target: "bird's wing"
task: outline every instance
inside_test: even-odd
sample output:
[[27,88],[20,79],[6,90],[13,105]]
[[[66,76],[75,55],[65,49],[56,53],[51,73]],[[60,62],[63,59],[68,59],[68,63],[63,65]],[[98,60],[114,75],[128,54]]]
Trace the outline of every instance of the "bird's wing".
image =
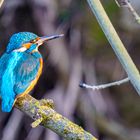
[[10,112],[12,108],[15,98],[15,93],[13,89],[15,82],[15,78],[14,71],[13,71],[16,65],[17,65],[17,61],[18,61],[20,57],[19,56],[17,53],[10,53],[8,54],[6,53],[1,57],[0,62],[0,89],[2,101],[2,111],[5,112]]
[[19,61],[18,61],[16,66],[14,70],[15,78],[14,93],[15,91],[16,95],[23,93],[31,83],[36,77],[38,72],[38,70],[40,66],[40,64],[39,59],[36,58],[31,55],[32,54],[23,53],[23,55]]
[[[0,61],[0,86],[1,88],[2,80],[2,76],[3,76],[7,66],[8,62],[10,58],[11,57],[7,54],[5,53],[1,56]],[[1,89],[0,91],[0,98],[1,96]]]
[[17,94],[19,94],[25,91],[26,89],[30,84],[32,80],[34,80],[37,74],[39,66],[40,66],[39,60],[32,56],[26,53],[23,53],[21,54],[13,52],[14,53],[7,54],[5,53],[0,59],[0,95],[2,99],[2,111],[5,112],[10,112],[12,108]]

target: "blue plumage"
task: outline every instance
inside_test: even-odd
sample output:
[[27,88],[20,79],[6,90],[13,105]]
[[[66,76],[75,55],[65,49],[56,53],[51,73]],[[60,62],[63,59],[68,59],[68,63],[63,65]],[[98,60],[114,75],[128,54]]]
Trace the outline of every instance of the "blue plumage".
[[27,43],[31,40],[36,38],[38,36],[32,33],[27,32],[23,32],[23,33],[14,34],[11,38],[6,50],[6,54],[5,52],[0,59],[0,95],[2,99],[2,111],[5,112],[10,112],[12,108],[14,101],[17,95],[23,93],[27,88],[30,84],[32,80],[34,80],[37,74],[38,70],[40,66],[39,59],[41,56],[42,55],[36,56],[34,54],[30,54],[30,50],[28,49],[27,51],[23,52],[14,52],[13,50],[17,49],[23,46],[22,45],[22,44]]
[[16,77],[15,81],[14,90],[16,94],[20,94],[20,93],[24,92],[29,85],[31,81],[35,79],[37,73],[40,66],[39,59],[35,58],[34,56],[27,53],[23,53],[22,57],[21,57],[16,66],[14,70],[14,74]]
[[19,58],[18,54],[14,52],[15,53],[11,53],[8,57],[10,57],[6,66],[6,69],[2,72],[3,76],[2,74],[1,90],[2,104],[2,111],[8,112],[12,109],[11,108],[13,105],[16,94],[15,94],[14,90],[13,86],[14,88],[15,80],[14,69],[16,65]]
[[41,37],[29,32],[21,32],[16,34],[15,34],[11,37],[6,49],[5,53],[1,56],[0,61],[0,96],[2,100],[2,111],[5,112],[10,112],[14,104],[15,99],[17,98],[17,95],[26,94],[31,91],[34,86],[36,83],[42,71],[42,63],[43,63],[41,54],[38,51],[38,47],[45,41],[51,40],[60,37],[64,35],[47,36]]

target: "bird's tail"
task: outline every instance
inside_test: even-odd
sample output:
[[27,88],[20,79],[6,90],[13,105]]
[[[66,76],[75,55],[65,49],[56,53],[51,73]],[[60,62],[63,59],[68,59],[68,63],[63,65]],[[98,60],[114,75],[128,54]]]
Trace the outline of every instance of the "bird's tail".
[[2,99],[2,111],[5,112],[10,112],[11,111],[14,104],[14,99],[8,98],[4,99]]

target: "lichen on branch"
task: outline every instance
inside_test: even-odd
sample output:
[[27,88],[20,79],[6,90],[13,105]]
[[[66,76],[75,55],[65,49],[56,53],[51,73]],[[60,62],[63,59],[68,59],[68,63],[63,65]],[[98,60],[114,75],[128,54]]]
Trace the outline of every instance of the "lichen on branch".
[[68,140],[97,140],[96,138],[89,133],[87,132],[81,127],[68,120],[68,119],[64,117],[53,109],[53,105],[52,100],[45,100],[47,101],[41,100],[39,101],[34,98],[28,94],[24,96],[18,98],[15,104],[15,107],[19,109],[26,114],[36,121],[32,123],[32,126],[35,127],[40,124],[46,128],[48,128],[55,132],[59,135],[63,137]]

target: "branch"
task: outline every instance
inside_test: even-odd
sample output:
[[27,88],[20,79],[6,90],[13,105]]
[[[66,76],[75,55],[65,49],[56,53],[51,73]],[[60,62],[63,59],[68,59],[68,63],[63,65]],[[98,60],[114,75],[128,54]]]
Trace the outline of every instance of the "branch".
[[35,127],[40,124],[46,128],[48,128],[55,132],[59,135],[63,137],[68,140],[97,140],[96,138],[89,133],[85,131],[79,126],[73,123],[52,109],[53,105],[51,100],[41,100],[39,101],[34,98],[28,94],[27,95],[20,97],[18,97],[16,103],[15,102],[15,107],[19,109],[26,114],[36,121],[32,123],[32,127]]
[[115,0],[118,6],[121,7],[127,7],[134,17],[138,24],[140,24],[140,17],[139,16],[131,4],[129,0]]
[[[39,125],[40,124],[46,128],[48,128],[55,132],[67,140],[97,140],[96,138],[89,133],[85,131],[79,126],[73,123],[66,118],[59,114],[54,110],[51,108],[53,108],[53,104],[52,100],[43,100],[39,101],[34,98],[28,94],[25,95],[17,98],[17,99],[14,106],[29,116],[34,120],[36,120],[30,125],[33,127],[35,127]],[[1,7],[4,1],[5,0],[0,0],[0,7]]]
[[92,11],[96,17],[101,27],[105,34],[113,49],[122,65],[128,75],[129,78],[131,83],[132,83],[134,87],[137,91],[140,96],[140,77],[139,72],[132,60],[124,46],[118,35],[115,30],[106,13],[100,1],[98,0],[87,0],[90,7]]
[[1,7],[4,1],[5,0],[0,0],[0,7]]
[[118,86],[125,83],[129,81],[129,78],[126,78],[124,79],[110,83],[100,85],[94,86],[93,86],[83,83],[79,85],[81,88],[85,88],[89,89],[96,90],[104,89],[110,87],[118,85],[116,86]]

